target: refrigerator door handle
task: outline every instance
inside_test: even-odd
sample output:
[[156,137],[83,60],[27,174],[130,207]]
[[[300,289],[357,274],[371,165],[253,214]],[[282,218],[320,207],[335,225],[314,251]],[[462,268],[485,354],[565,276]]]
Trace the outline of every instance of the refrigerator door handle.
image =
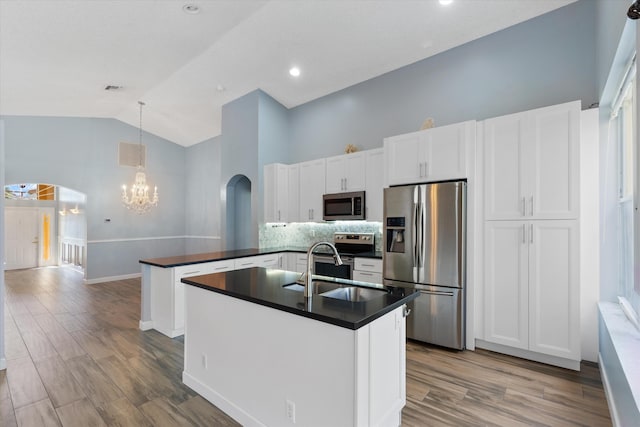
[[419,208],[420,204],[419,193],[419,187],[414,187],[413,204],[412,240],[413,246],[413,257],[412,261],[413,277],[413,282],[418,282],[419,276],[419,271],[418,267],[419,263],[419,254],[420,244],[418,240],[419,224]]

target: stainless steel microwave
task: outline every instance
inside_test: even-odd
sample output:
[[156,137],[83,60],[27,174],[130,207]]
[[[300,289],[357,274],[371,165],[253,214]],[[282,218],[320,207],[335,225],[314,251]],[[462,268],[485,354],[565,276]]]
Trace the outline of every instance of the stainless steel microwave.
[[323,219],[327,221],[336,220],[364,220],[366,212],[365,203],[365,191],[357,191],[359,192],[337,193],[323,195]]

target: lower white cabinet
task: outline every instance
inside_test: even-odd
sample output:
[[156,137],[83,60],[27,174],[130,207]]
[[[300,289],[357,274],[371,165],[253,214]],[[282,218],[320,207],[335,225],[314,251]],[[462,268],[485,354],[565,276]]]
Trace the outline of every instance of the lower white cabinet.
[[354,261],[353,280],[366,282],[378,284],[382,284],[382,259],[368,258],[356,257]]
[[181,281],[182,278],[234,270],[234,259],[206,263],[194,264],[172,268],[150,267],[150,301],[151,318],[153,322],[153,328],[172,338],[184,334],[184,285]]
[[254,267],[277,268],[282,268],[282,257],[280,253],[273,253],[275,254],[262,255],[249,257],[239,258],[235,259],[234,264],[234,269],[236,270]]
[[484,340],[488,342],[579,362],[580,358],[579,228],[577,220],[537,220],[533,221],[485,221],[484,282]]

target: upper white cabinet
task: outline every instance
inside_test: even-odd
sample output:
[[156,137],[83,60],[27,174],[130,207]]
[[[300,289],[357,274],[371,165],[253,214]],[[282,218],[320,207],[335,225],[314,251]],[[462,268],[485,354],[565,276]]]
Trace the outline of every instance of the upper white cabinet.
[[358,152],[326,158],[326,170],[325,193],[335,193],[365,190],[366,174],[366,159],[365,152]]
[[275,163],[264,166],[264,222],[293,222],[298,220],[299,200],[299,176],[298,165],[288,165]]
[[284,222],[289,221],[288,215],[289,197],[289,185],[288,166],[283,164],[275,164],[264,165],[264,218],[265,222]]
[[475,121],[469,121],[460,123],[387,138],[384,141],[384,147],[386,160],[388,185],[397,185],[420,182],[436,181],[466,178],[467,174],[466,155],[467,145],[475,140]]
[[366,208],[366,219],[370,221],[378,221],[382,222],[383,218],[383,211],[384,163],[384,150],[381,148],[363,152],[366,158],[366,184],[365,188]]
[[484,135],[485,220],[514,219],[578,219],[579,199],[579,162],[580,102],[573,102],[490,119],[484,121]]
[[301,221],[322,221],[323,213],[322,209],[323,205],[323,199],[322,197],[325,192],[325,158],[322,159],[299,163],[299,215],[298,219]]

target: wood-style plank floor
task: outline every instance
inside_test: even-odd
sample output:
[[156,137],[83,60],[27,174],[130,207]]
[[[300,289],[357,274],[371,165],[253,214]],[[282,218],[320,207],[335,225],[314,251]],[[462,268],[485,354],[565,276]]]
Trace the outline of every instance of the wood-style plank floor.
[[[44,268],[6,272],[5,328],[7,371],[0,371],[0,426],[229,426],[238,424],[182,383],[183,339],[170,339],[154,331],[138,331],[140,304],[140,279],[135,279],[85,286],[79,273],[65,268]],[[407,404],[403,412],[403,426],[607,426],[611,424],[597,366],[585,363],[579,373],[484,351],[456,352],[409,342],[407,354]]]

